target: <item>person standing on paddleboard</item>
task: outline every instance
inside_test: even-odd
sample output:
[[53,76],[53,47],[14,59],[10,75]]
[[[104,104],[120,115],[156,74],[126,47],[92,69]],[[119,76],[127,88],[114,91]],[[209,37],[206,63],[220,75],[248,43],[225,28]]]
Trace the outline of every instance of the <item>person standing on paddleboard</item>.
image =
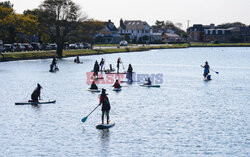
[[39,102],[40,99],[41,101],[40,93],[41,95],[41,90],[42,88],[40,84],[38,82],[37,87],[33,92],[31,96],[31,101],[34,102]]
[[98,78],[99,65],[97,61],[97,59],[94,66],[94,76],[97,76]]
[[101,72],[103,68],[105,62],[103,58],[102,58],[100,62]]
[[133,72],[133,69],[131,64],[130,63],[127,71],[127,75],[126,77],[129,81],[133,82],[132,76]]
[[121,58],[119,57],[117,61],[117,73],[119,73],[119,69],[121,62]]
[[204,74],[203,75],[205,79],[210,72],[210,66],[209,66],[207,61],[206,61],[204,66],[201,65],[202,68],[203,66],[204,70]]
[[109,112],[111,108],[109,101],[109,100],[106,93],[106,89],[102,89],[102,94],[100,96],[100,101],[99,105],[103,104],[102,105],[102,109],[101,107],[102,113],[102,124],[104,124],[104,116],[106,113],[107,120],[107,124],[109,124]]

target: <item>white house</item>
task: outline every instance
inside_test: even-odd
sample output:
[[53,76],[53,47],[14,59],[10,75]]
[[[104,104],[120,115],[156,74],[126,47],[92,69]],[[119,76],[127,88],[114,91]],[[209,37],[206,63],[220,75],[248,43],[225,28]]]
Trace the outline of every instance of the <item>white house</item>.
[[120,23],[120,27],[118,28],[119,32],[119,33],[123,39],[127,40],[128,42],[139,43],[144,43],[149,42],[151,37],[152,31],[152,29],[148,23],[144,21],[137,20],[133,20],[127,21],[129,20],[123,21],[121,18]]

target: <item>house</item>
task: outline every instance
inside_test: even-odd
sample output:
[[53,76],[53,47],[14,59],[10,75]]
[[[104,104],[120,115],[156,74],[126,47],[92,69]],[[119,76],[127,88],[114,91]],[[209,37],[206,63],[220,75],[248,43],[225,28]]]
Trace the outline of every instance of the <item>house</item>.
[[105,26],[99,33],[94,36],[95,43],[110,44],[116,44],[120,42],[121,40],[120,35],[117,28],[116,27],[113,22],[112,23],[110,19],[108,22],[104,22],[104,26]]
[[121,18],[120,23],[120,27],[118,28],[119,32],[120,35],[122,39],[128,41],[128,42],[137,43],[146,43],[150,42],[151,39],[152,29],[148,23],[144,21],[138,20],[127,20],[123,21]]
[[226,28],[219,28],[214,25],[215,24],[205,25],[197,24],[190,27],[187,29],[188,35],[188,40],[191,42],[219,42],[223,43],[234,42],[250,42],[250,27],[238,26],[225,29]]

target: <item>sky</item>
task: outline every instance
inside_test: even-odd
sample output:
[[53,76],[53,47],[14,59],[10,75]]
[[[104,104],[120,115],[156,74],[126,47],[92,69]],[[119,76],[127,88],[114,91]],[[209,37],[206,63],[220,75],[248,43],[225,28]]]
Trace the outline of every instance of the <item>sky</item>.
[[[216,25],[229,22],[234,22],[238,21],[250,25],[250,0],[72,0],[81,6],[82,13],[84,13],[90,18],[103,21],[108,21],[109,19],[114,22],[117,27],[119,26],[119,22],[121,18],[124,20],[138,20],[147,21],[150,25],[154,24],[156,20],[167,21],[171,21],[174,23],[182,23],[183,25],[182,29],[186,29],[188,24],[187,20],[190,20],[190,26],[194,24],[204,24],[204,25],[212,23],[216,24]],[[22,13],[24,10],[37,8],[44,0],[10,0],[14,7],[17,13]]]

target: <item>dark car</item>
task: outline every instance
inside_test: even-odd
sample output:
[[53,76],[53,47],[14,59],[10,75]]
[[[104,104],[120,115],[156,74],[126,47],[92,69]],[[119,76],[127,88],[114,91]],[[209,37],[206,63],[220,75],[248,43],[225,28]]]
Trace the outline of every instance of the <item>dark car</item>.
[[42,45],[41,47],[40,43],[31,43],[31,44],[33,48],[33,50],[39,51],[42,50]]
[[14,52],[15,51],[15,47],[11,44],[4,44],[4,52]]
[[56,50],[57,48],[57,44],[50,44],[49,46],[51,50]]
[[91,49],[91,44],[88,43],[84,43],[84,47],[82,48],[87,49]]
[[25,51],[32,51],[33,49],[33,48],[30,44],[26,43],[21,44],[25,47]]

